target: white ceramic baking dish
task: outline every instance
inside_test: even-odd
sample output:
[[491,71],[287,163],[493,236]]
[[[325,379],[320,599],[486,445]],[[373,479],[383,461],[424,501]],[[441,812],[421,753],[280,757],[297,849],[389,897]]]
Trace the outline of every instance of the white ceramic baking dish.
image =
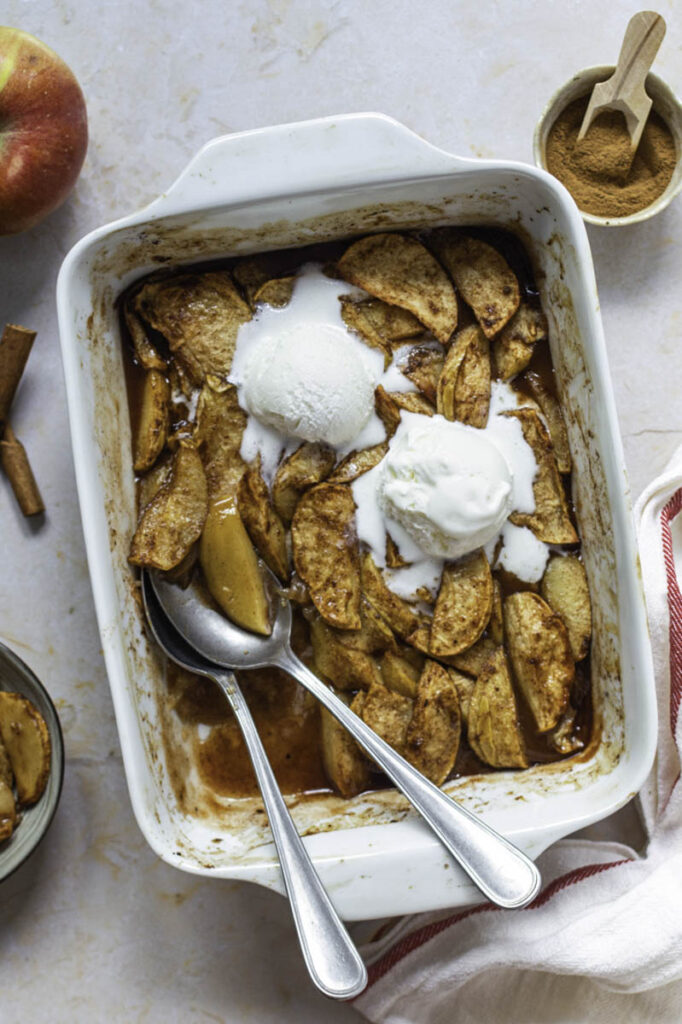
[[[60,272],[57,299],[75,464],[91,578],[131,799],[140,828],[159,857],[184,870],[282,888],[274,851],[254,800],[204,802],[192,769],[185,766],[191,800],[180,803],[172,781],[178,762],[167,758],[167,742],[183,744],[164,708],[163,666],[144,634],[134,577],[125,559],[135,520],[128,412],[115,299],[133,279],[160,267],[351,236],[362,232],[449,224],[498,224],[519,233],[531,256],[551,329],[552,351],[575,461],[574,493],[594,602],[593,686],[597,741],[579,757],[547,767],[454,781],[446,789],[535,857],[557,839],[613,812],[641,788],[653,759],[656,729],[652,667],[622,451],[609,377],[590,251],[581,216],[564,187],[543,171],[521,164],[462,159],[437,149],[389,118],[371,114],[335,117],[218,138],[203,148],[169,191],[144,210],[90,233],[71,250]],[[292,801],[293,811],[314,861],[344,918],[360,919],[470,903],[479,896],[398,794],[390,790],[344,802],[328,795]]]

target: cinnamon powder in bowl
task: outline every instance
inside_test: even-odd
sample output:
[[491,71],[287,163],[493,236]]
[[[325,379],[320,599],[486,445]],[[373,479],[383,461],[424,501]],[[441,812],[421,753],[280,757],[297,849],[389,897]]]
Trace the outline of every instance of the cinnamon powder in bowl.
[[594,83],[609,78],[612,68],[592,68],[580,73],[553,97],[536,129],[534,146],[536,163],[558,178],[571,193],[587,222],[605,225],[619,225],[646,219],[665,207],[682,186],[682,108],[674,95],[662,81],[652,74],[647,77],[646,88],[654,103],[634,158],[630,161],[630,139],[623,114],[618,111],[604,112],[594,120],[584,139],[579,144],[577,138]]

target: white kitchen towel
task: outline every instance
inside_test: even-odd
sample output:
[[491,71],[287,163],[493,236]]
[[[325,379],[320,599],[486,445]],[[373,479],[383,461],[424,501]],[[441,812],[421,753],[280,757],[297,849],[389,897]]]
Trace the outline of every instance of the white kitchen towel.
[[[642,493],[635,510],[653,650],[659,709],[659,743],[656,763],[640,799],[648,840],[643,854],[621,844],[576,838],[560,841],[538,860],[546,886],[532,905],[520,911],[502,911],[487,903],[458,912],[438,912],[401,918],[362,949],[369,964],[370,984],[353,1005],[371,1021],[384,1024],[454,1024],[458,991],[480,982],[488,1004],[504,1008],[517,977],[527,983],[528,972],[537,972],[538,988],[549,974],[591,980],[610,992],[637,993],[682,979],[682,787],[679,783],[682,724],[678,719],[682,687],[682,446],[663,474]],[[677,1016],[664,1018],[673,1021],[682,1020],[682,1005]]]

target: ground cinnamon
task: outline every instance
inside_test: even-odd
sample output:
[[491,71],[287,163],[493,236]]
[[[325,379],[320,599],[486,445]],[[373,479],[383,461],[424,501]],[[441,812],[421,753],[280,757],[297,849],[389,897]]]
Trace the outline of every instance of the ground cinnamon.
[[546,147],[546,168],[565,185],[582,211],[604,217],[623,217],[648,207],[664,192],[670,181],[677,161],[675,140],[663,118],[653,109],[648,118],[635,156],[630,167],[630,139],[623,114],[618,111],[604,112],[594,120],[583,140],[579,144],[577,138],[589,99],[588,94],[570,103],[558,116],[549,131]]

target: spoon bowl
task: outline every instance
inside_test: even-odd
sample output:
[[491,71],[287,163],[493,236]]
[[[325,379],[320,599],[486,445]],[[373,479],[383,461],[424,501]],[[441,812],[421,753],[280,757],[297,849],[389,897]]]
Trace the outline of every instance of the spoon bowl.
[[148,570],[145,574],[150,580],[157,599],[177,630],[194,649],[211,662],[232,669],[260,668],[275,664],[288,646],[292,623],[291,604],[277,592],[277,581],[269,569],[262,567],[270,597],[272,632],[267,636],[248,631],[235,624],[210,603],[202,589],[193,583],[183,589],[171,582],[159,570]]
[[[475,815],[448,797],[382,739],[292,652],[289,641],[292,619],[291,606],[280,594],[272,599],[272,634],[267,638],[243,630],[210,606],[195,582],[183,590],[168,582],[157,570],[144,574],[149,581],[166,616],[188,643],[207,659],[226,668],[254,668],[272,665],[285,670],[314,695],[348,731],[407,798],[451,854],[485,895],[499,906],[514,908],[525,906],[537,895],[541,882],[539,871],[529,858]],[[264,568],[266,583],[273,594],[276,584],[273,574]]]

